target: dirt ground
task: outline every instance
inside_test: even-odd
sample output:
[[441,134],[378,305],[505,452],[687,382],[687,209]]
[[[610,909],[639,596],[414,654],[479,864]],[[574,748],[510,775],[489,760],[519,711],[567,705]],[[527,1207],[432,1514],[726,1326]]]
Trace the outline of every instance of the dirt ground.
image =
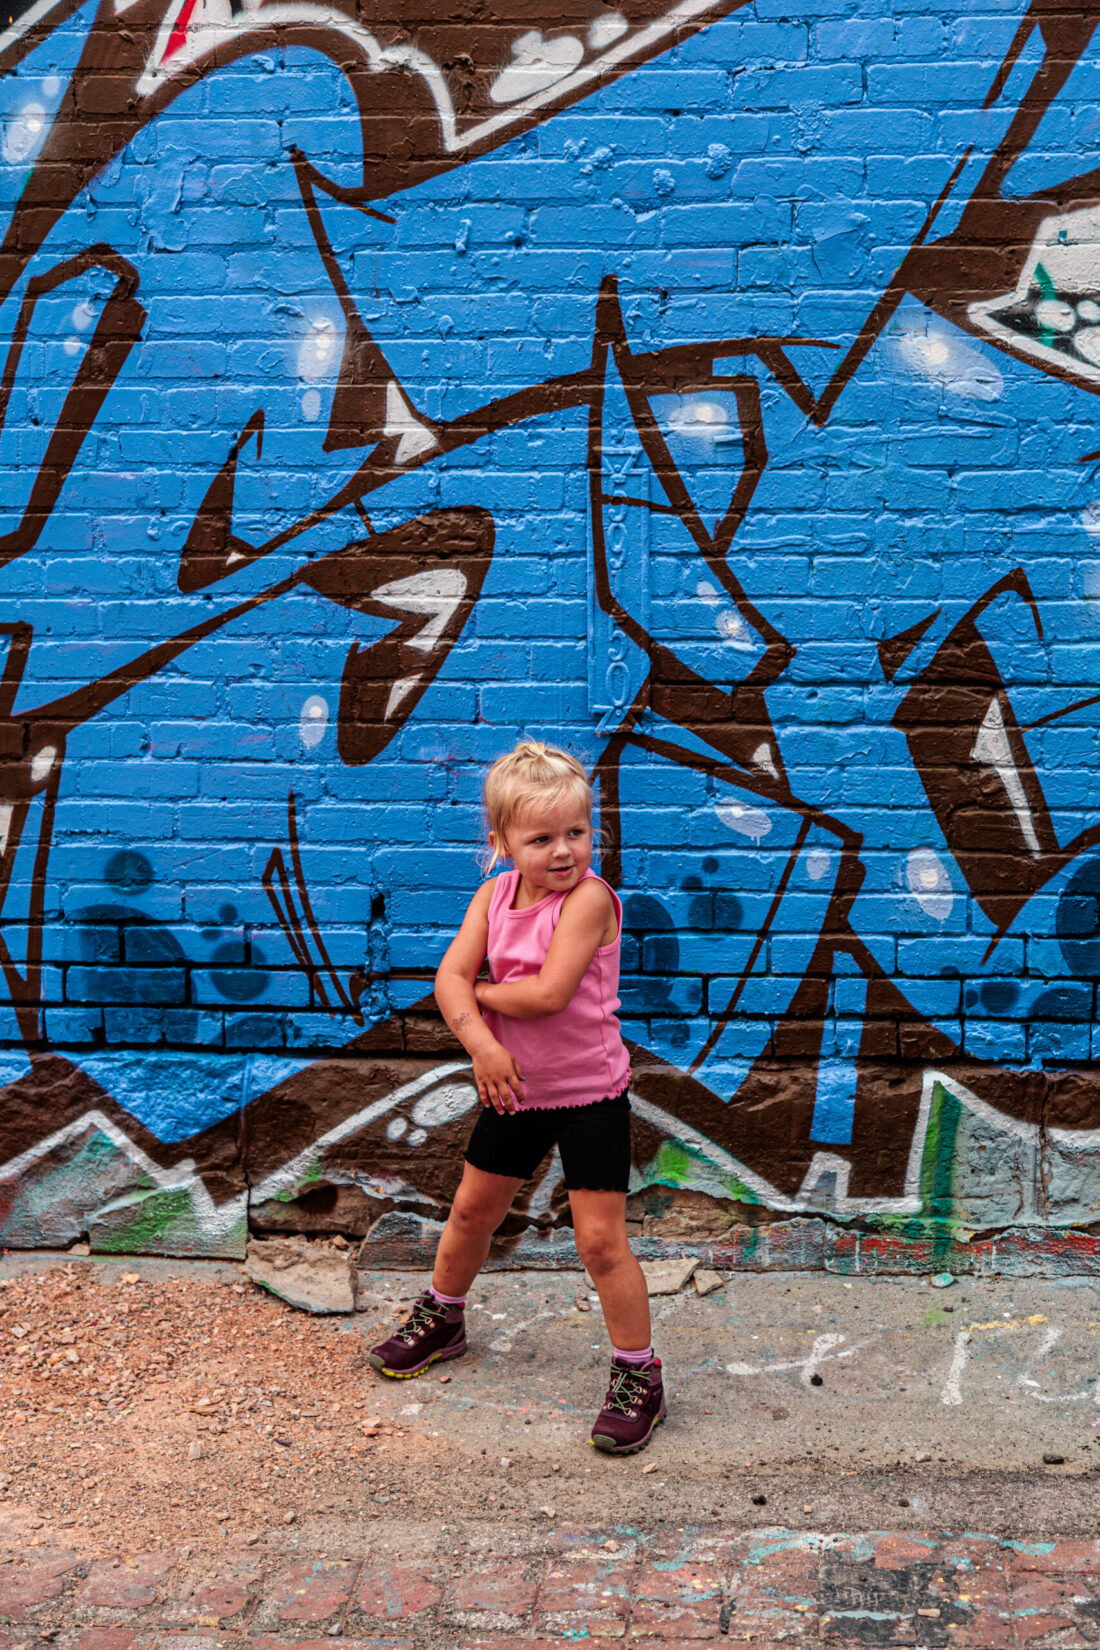
[[188,1276],[147,1278],[139,1262],[104,1281],[92,1263],[79,1261],[0,1282],[0,1501],[27,1506],[81,1551],[114,1550],[140,1533],[142,1546],[217,1545],[226,1538],[242,1540],[316,1512],[342,1509],[369,1477],[384,1494],[387,1451],[403,1442],[401,1429],[370,1425],[372,1391],[364,1364],[363,1321],[306,1318],[245,1282]]
[[579,1273],[505,1272],[479,1278],[469,1305],[470,1355],[412,1382],[379,1381],[366,1362],[371,1343],[389,1333],[424,1282],[418,1273],[361,1273],[354,1317],[310,1318],[246,1282],[235,1264],[10,1255],[0,1261],[0,1567],[21,1550],[63,1548],[82,1562],[138,1553],[266,1555],[293,1550],[348,1560],[367,1551],[455,1550],[464,1540],[500,1553],[517,1534],[613,1520],[641,1531],[720,1522],[723,1528],[982,1530],[1002,1540],[1076,1538],[1095,1532],[1100,1455],[1100,1283],[1092,1279],[965,1279],[945,1292],[920,1279],[738,1274],[703,1299],[691,1285],[653,1302],[655,1343],[665,1363],[670,1416],[643,1455],[613,1461],[588,1448],[588,1434],[606,1384],[609,1349],[597,1302]]

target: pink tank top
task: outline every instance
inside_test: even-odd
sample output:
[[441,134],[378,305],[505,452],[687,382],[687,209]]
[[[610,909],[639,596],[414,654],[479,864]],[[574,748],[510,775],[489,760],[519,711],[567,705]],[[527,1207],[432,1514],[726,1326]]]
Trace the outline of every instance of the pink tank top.
[[[537,1019],[515,1019],[487,1009],[482,1016],[492,1033],[514,1056],[525,1077],[524,1110],[581,1106],[620,1094],[630,1079],[630,1064],[617,1019],[622,917],[622,905],[608,884],[619,932],[612,942],[597,949],[569,1004],[559,1013]],[[488,914],[488,959],[493,983],[510,983],[538,973],[543,965],[568,891],[550,895],[523,910],[512,908],[521,873],[511,870],[496,877]],[[584,877],[596,876],[590,868]]]

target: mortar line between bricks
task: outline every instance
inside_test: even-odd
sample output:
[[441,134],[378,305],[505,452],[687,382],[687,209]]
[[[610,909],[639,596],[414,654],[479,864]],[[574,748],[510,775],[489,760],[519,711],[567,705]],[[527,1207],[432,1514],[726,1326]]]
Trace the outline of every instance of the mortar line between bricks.
[[[554,1561],[554,1555],[548,1550],[543,1550],[538,1572],[536,1592],[531,1613],[531,1633],[534,1634],[539,1615],[542,1613],[542,1602],[543,1590],[549,1570]],[[562,1555],[558,1554],[559,1562]]]
[[347,1596],[338,1616],[337,1623],[339,1630],[339,1636],[344,1636],[348,1614],[352,1609],[358,1596],[359,1587],[362,1573],[366,1566],[367,1558],[365,1554],[354,1564],[350,1585]]
[[624,1626],[624,1645],[629,1645],[633,1624],[633,1617],[638,1588],[640,1584],[643,1567],[643,1553],[646,1547],[646,1537],[640,1533],[636,1542],[635,1559],[632,1567]]
[[269,1567],[266,1561],[262,1564],[260,1577],[256,1590],[244,1614],[238,1630],[241,1636],[242,1642],[250,1635],[254,1620],[265,1594],[267,1576]]
[[[1026,1650],[1026,1641],[1021,1639],[1016,1611],[1016,1602],[1014,1582],[1015,1578],[1013,1568],[1010,1563],[1006,1562],[1005,1569],[1005,1581],[1009,1612],[1009,1624],[1014,1650]],[[1011,1550],[1001,1547],[1007,1559]]]

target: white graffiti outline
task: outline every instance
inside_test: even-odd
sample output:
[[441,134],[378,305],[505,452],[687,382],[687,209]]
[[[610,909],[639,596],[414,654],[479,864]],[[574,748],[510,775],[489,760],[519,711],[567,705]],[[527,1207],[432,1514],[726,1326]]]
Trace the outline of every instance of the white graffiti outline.
[[[0,1165],[0,1184],[19,1179],[32,1164],[84,1134],[99,1130],[163,1190],[191,1186],[197,1215],[215,1238],[223,1235],[245,1214],[249,1196],[263,1200],[295,1188],[310,1165],[327,1148],[363,1128],[400,1103],[469,1068],[467,1062],[452,1062],[438,1066],[352,1115],[321,1135],[245,1194],[216,1206],[190,1158],[168,1168],[161,1166],[98,1108],[93,1108]],[[933,1088],[937,1082],[964,1104],[1011,1133],[1030,1139],[1038,1133],[1036,1126],[1005,1118],[946,1075],[929,1069],[924,1075],[922,1098],[909,1156],[904,1197],[895,1199],[859,1199],[846,1196],[850,1165],[834,1153],[816,1153],[801,1189],[795,1197],[783,1194],[713,1141],[672,1114],[632,1092],[633,1110],[721,1171],[738,1179],[771,1207],[783,1212],[810,1213],[815,1209],[808,1192],[825,1169],[837,1176],[836,1208],[842,1212],[873,1211],[918,1212],[920,1204],[917,1188]],[[1047,1134],[1070,1138],[1075,1144],[1100,1143],[1100,1131],[1051,1131]],[[1096,1399],[1100,1404],[1100,1379]]]
[[38,0],[13,24],[0,33],[0,53],[13,45],[62,4],[64,0]]
[[1050,1394],[1039,1391],[1040,1383],[1029,1376],[1029,1371],[1033,1363],[1050,1353],[1064,1334],[1061,1328],[1048,1325],[1039,1346],[1017,1377],[1017,1384],[1026,1388],[1028,1396],[1036,1401],[1049,1404],[1087,1401],[1091,1398],[1095,1405],[1100,1406],[1100,1376],[1085,1390],[1062,1394]]
[[360,49],[372,72],[379,73],[393,67],[407,67],[420,74],[426,82],[434,100],[448,150],[454,149],[456,129],[454,106],[443,73],[428,55],[409,45],[384,48],[374,35],[350,18],[323,5],[295,2],[277,4],[217,23],[203,23],[166,64],[161,61],[187,0],[176,0],[165,15],[148,65],[135,87],[139,96],[148,96],[160,89],[167,81],[199,61],[216,53],[219,48],[250,33],[261,33],[280,25],[313,25],[337,32]]
[[[1006,1323],[975,1323],[957,1333],[954,1339],[951,1359],[941,1394],[941,1402],[951,1408],[963,1404],[962,1383],[969,1361],[969,1349],[976,1333],[986,1334],[992,1339],[1037,1328],[1036,1322],[1011,1321]],[[1044,1403],[1063,1403],[1091,1400],[1100,1407],[1100,1376],[1087,1390],[1058,1395],[1045,1394],[1037,1390],[1039,1383],[1029,1377],[1028,1372],[1034,1362],[1048,1354],[1062,1337],[1063,1329],[1047,1324],[1037,1349],[1030,1356],[1016,1379],[1016,1384],[1025,1388],[1027,1396]]]
[[350,18],[328,7],[290,0],[215,23],[203,23],[166,64],[161,61],[186,0],[175,0],[163,20],[150,60],[136,87],[139,96],[149,96],[174,76],[231,41],[281,24],[314,23],[343,35],[362,51],[373,73],[393,67],[409,68],[422,76],[434,100],[446,151],[453,154],[474,145],[586,86],[594,85],[612,70],[638,56],[695,19],[724,9],[729,0],[680,0],[665,15],[603,52],[598,58],[559,81],[460,133],[450,89],[440,68],[428,54],[412,46],[382,47],[377,38]]
[[[801,1384],[808,1387],[813,1384],[813,1376],[823,1363],[851,1358],[860,1350],[871,1343],[867,1340],[847,1345],[844,1334],[828,1332],[815,1336],[810,1352],[805,1358],[757,1366],[736,1361],[726,1365],[726,1372],[737,1377],[743,1377],[790,1372],[799,1369]],[[845,1350],[835,1350],[843,1345]]]
[[[918,1214],[921,1210],[920,1174],[934,1090],[937,1084],[967,1109],[1000,1130],[1027,1141],[1039,1141],[1040,1126],[1005,1115],[955,1079],[932,1067],[923,1072],[921,1098],[908,1157],[902,1196],[890,1198],[850,1197],[848,1191],[852,1165],[835,1151],[815,1152],[799,1190],[794,1196],[780,1192],[765,1177],[753,1171],[708,1138],[659,1107],[632,1094],[632,1108],[723,1171],[733,1175],[773,1209],[783,1212],[812,1213],[821,1206],[812,1196],[815,1186],[826,1174],[836,1176],[835,1208],[839,1214],[892,1213]],[[1100,1146],[1100,1128],[1081,1130],[1049,1128],[1045,1131],[1046,1140],[1076,1149]],[[1034,1216],[1034,1224],[1043,1224],[1041,1216]]]
[[[207,1239],[219,1240],[245,1217],[250,1200],[265,1200],[298,1186],[304,1173],[324,1149],[359,1130],[392,1108],[457,1073],[471,1069],[466,1062],[453,1062],[435,1068],[355,1113],[327,1131],[245,1193],[216,1205],[191,1159],[184,1159],[169,1169],[159,1164],[99,1108],[92,1108],[0,1166],[0,1184],[18,1180],[36,1162],[83,1135],[100,1132],[153,1181],[159,1190],[189,1189],[197,1220]],[[135,1200],[134,1194],[128,1194],[96,1207],[95,1215],[130,1206]]]

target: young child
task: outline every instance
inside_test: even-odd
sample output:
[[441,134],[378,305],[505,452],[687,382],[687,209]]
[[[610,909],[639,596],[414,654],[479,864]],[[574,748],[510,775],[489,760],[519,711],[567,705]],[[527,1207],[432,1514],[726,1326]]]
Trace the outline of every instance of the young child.
[[[612,1346],[611,1382],[590,1439],[598,1449],[625,1455],[643,1449],[666,1412],[660,1361],[652,1351],[647,1285],[626,1238],[625,1210],[630,1164],[629,1062],[617,1019],[622,907],[616,893],[592,871],[592,793],[578,761],[560,750],[527,741],[493,763],[483,791],[489,823],[490,868],[509,857],[514,868],[481,885],[436,975],[435,992],[441,1012],[471,1057],[482,1108],[466,1149],[464,1174],[438,1247],[431,1286],[419,1297],[402,1329],[372,1350],[369,1363],[387,1377],[407,1378],[466,1350],[464,1299],[517,1192],[555,1144],[559,1149],[579,1253],[597,1288]],[[477,980],[487,956],[491,980]]]

